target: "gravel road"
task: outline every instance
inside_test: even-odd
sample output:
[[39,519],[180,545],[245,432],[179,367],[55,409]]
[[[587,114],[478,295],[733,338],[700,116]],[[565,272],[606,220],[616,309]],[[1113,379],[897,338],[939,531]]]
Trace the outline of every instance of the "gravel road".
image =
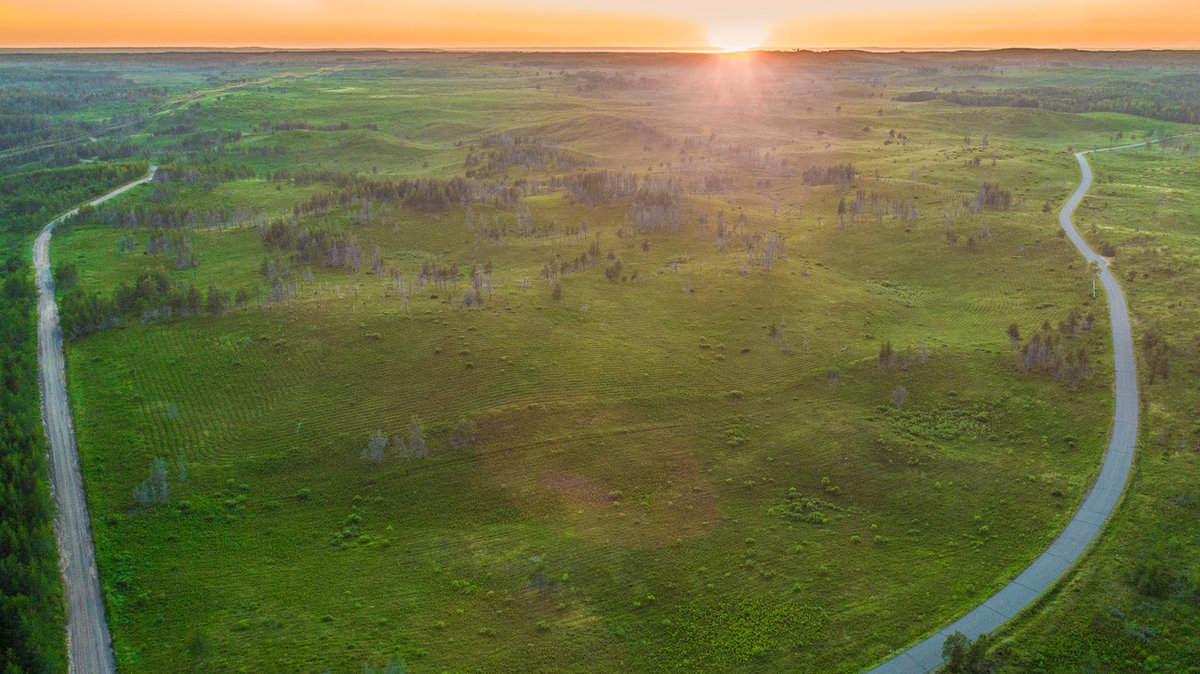
[[[67,602],[67,630],[69,671],[89,674],[115,672],[115,665],[98,578],[87,508],[66,389],[62,338],[49,255],[49,244],[54,227],[65,218],[78,212],[74,209],[46,225],[35,240],[33,252],[38,290],[38,353],[43,419],[49,446],[52,493],[57,509],[55,530]],[[152,166],[145,178],[123,186],[88,204],[97,205],[151,179],[157,167]]]
[[1059,223],[1069,239],[1088,262],[1096,262],[1109,305],[1114,349],[1115,388],[1115,406],[1109,445],[1099,477],[1066,529],[1040,556],[1013,581],[961,618],[872,670],[871,674],[904,674],[930,672],[942,664],[942,646],[949,635],[959,631],[971,639],[995,630],[1023,610],[1048,589],[1080,558],[1100,531],[1121,497],[1131,467],[1138,430],[1139,408],[1135,359],[1126,300],[1117,281],[1108,268],[1107,261],[1092,250],[1074,228],[1071,215],[1092,185],[1092,172],[1084,154],[1130,148],[1149,144],[1144,142],[1075,153],[1082,172],[1080,184],[1059,213]]

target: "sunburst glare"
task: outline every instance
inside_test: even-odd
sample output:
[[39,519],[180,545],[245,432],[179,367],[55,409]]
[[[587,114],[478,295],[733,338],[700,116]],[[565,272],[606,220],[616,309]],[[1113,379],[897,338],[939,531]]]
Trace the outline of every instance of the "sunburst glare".
[[723,23],[711,25],[708,30],[708,40],[710,45],[716,49],[727,53],[747,51],[760,47],[767,37],[768,27],[764,22],[723,22]]

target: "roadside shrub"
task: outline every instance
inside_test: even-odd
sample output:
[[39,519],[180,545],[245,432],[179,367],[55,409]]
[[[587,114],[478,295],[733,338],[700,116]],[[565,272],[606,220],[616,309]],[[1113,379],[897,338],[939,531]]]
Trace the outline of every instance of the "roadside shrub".
[[1149,557],[1141,559],[1131,572],[1131,581],[1135,588],[1142,594],[1161,599],[1167,597],[1173,585],[1173,578],[1169,568],[1156,557]]
[[962,673],[982,673],[994,671],[993,664],[986,659],[986,654],[993,642],[989,635],[980,635],[976,641],[972,642],[961,632],[956,632],[945,639],[941,655],[947,660],[942,671],[955,674]]

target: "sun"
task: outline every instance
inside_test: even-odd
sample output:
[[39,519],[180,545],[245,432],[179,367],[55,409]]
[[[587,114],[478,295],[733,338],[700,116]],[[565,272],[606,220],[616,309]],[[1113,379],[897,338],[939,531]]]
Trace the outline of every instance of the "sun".
[[723,52],[729,53],[746,51],[761,47],[767,36],[767,24],[759,22],[723,22],[709,27],[708,34],[708,41],[711,46]]

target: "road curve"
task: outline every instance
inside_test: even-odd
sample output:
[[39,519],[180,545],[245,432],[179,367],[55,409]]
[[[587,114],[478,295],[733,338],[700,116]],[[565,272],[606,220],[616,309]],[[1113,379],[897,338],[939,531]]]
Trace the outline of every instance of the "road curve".
[[1109,445],[1099,477],[1069,524],[1055,541],[1013,581],[961,618],[870,671],[870,674],[904,674],[929,672],[942,665],[942,646],[949,635],[959,631],[973,640],[998,628],[1034,602],[1039,596],[1055,584],[1082,555],[1101,530],[1121,497],[1132,463],[1138,430],[1139,408],[1135,359],[1127,304],[1119,284],[1108,268],[1107,261],[1092,250],[1074,228],[1071,215],[1092,185],[1092,172],[1084,154],[1144,146],[1158,140],[1074,153],[1082,172],[1080,184],[1059,213],[1059,223],[1066,235],[1088,262],[1096,262],[1109,305],[1114,353],[1115,405]]
[[[49,244],[54,227],[64,219],[77,213],[76,208],[53,220],[42,229],[32,246],[38,291],[38,355],[43,421],[49,445],[50,471],[53,497],[57,507],[55,530],[67,602],[67,640],[70,672],[108,674],[116,671],[94,555],[94,551],[65,381],[64,353],[49,254]],[[153,178],[157,167],[151,166],[147,177],[123,186],[89,203],[97,205]]]

